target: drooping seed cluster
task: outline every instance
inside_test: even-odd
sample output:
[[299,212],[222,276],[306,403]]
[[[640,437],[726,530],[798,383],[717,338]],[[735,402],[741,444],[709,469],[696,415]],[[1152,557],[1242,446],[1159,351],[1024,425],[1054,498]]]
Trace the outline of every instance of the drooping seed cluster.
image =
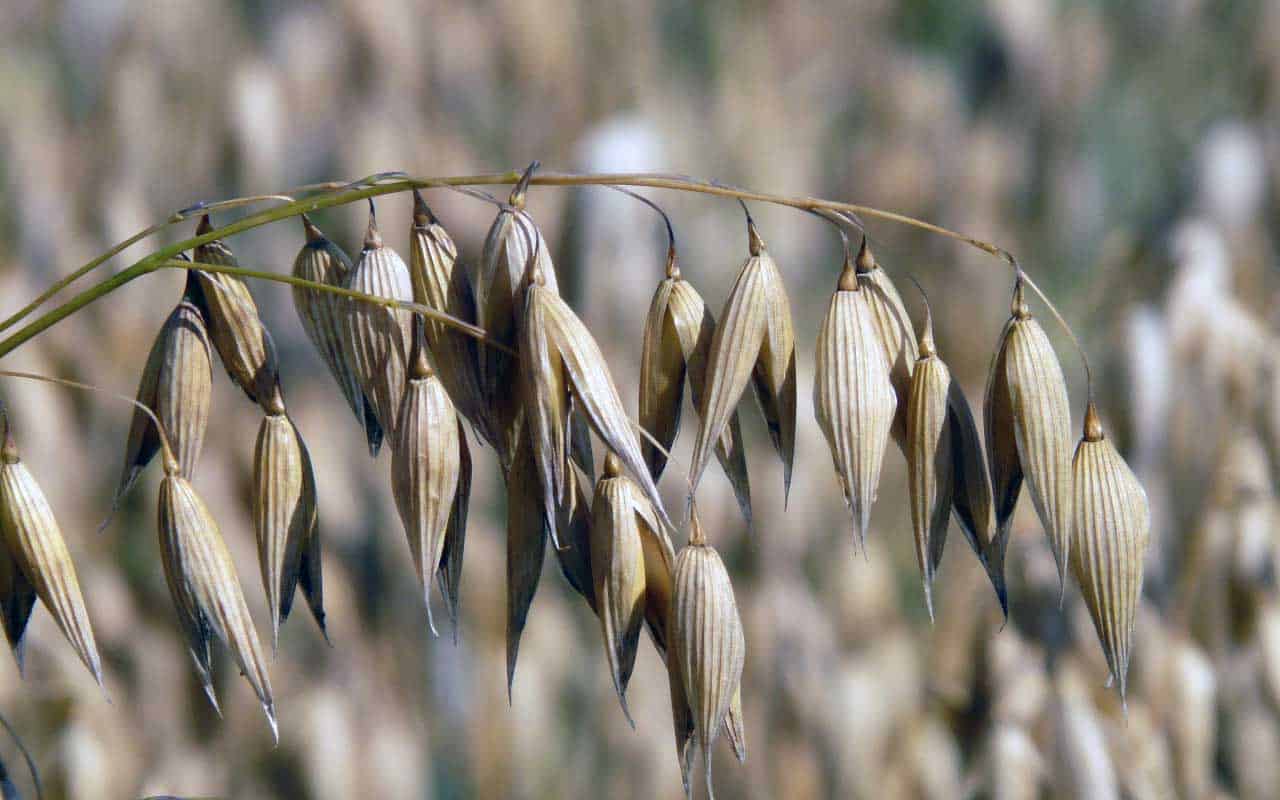
[[[512,692],[519,649],[549,544],[566,579],[599,620],[605,659],[624,714],[642,627],[648,629],[667,669],[676,745],[687,794],[695,751],[701,753],[710,795],[712,747],[723,730],[740,761],[746,757],[741,684],[747,646],[728,570],[692,512],[688,545],[677,551],[671,536],[677,530],[657,490],[679,430],[686,382],[699,419],[687,487],[694,494],[713,453],[728,477],[748,527],[752,520],[750,484],[738,410],[748,386],[753,387],[789,492],[796,447],[796,340],[781,271],[749,216],[745,259],[717,321],[696,289],[681,274],[672,237],[665,271],[651,302],[643,333],[638,426],[632,422],[597,341],[561,294],[550,248],[525,208],[523,182],[501,206],[474,267],[461,265],[456,244],[416,192],[407,263],[382,238],[372,207],[361,253],[354,263],[304,215],[305,242],[293,264],[294,278],[399,302],[394,308],[295,284],[293,295],[299,318],[365,436],[372,456],[390,446],[390,483],[434,635],[431,584],[439,583],[456,640],[472,463],[466,428],[495,451],[507,493],[507,679]],[[891,438],[906,456],[912,532],[929,614],[935,613],[932,585],[953,516],[1008,614],[1003,564],[1024,480],[1064,578],[1069,570],[1080,586],[1114,677],[1123,695],[1149,525],[1145,492],[1104,435],[1092,401],[1073,460],[1066,381],[1047,336],[1029,311],[1021,272],[1015,282],[1013,307],[993,359],[984,403],[985,451],[970,406],[940,354],[928,309],[918,338],[902,299],[864,241],[856,257],[847,252],[817,340],[812,404],[853,522],[856,545],[864,550],[886,449]],[[210,412],[213,352],[262,414],[254,455],[253,514],[262,581],[271,617],[273,650],[299,588],[324,633],[317,485],[306,443],[288,412],[270,336],[240,276],[214,270],[238,264],[227,244],[215,239],[196,247],[184,295],[161,329],[144,368],[136,399],[157,416],[136,412],[129,431],[116,504],[159,452],[163,462],[158,519],[161,558],[182,630],[206,693],[215,706],[210,648],[215,637],[227,645],[275,728],[274,704],[264,657],[224,540],[192,484]],[[99,682],[99,660],[69,557],[51,513],[9,438],[0,467],[0,594],[5,630],[16,653],[35,598],[46,604]],[[484,330],[483,340],[450,325],[441,314]],[[606,454],[597,476],[591,434]],[[439,312],[414,314],[407,302]],[[197,234],[214,231],[206,216]]]

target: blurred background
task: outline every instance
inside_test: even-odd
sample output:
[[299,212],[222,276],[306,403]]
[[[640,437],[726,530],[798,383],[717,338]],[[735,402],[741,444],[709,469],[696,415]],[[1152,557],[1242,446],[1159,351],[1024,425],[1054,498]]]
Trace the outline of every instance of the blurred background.
[[[814,336],[840,267],[839,240],[821,220],[759,204],[751,209],[786,278],[797,325],[801,403],[795,485],[784,514],[780,471],[753,403],[744,407],[757,525],[747,532],[722,473],[713,466],[698,495],[704,523],[729,564],[749,642],[743,693],[750,758],[740,767],[721,743],[714,772],[721,797],[1274,797],[1280,794],[1280,604],[1276,582],[1280,372],[1277,368],[1276,157],[1280,149],[1280,4],[1197,0],[1067,3],[1046,0],[682,3],[665,0],[448,3],[372,0],[272,4],[226,0],[5,0],[0,29],[0,315],[112,244],[190,204],[397,169],[424,177],[519,169],[536,157],[550,169],[678,171],[770,191],[861,202],[929,219],[1007,247],[1057,302],[1092,359],[1103,420],[1150,494],[1154,527],[1124,714],[1077,589],[1059,607],[1055,568],[1029,500],[1022,500],[1007,563],[1013,613],[1006,626],[979,566],[955,530],[935,588],[938,622],[929,626],[912,551],[902,454],[888,450],[866,558],[854,553],[849,520],[809,403]],[[491,450],[477,451],[459,641],[431,637],[388,484],[389,455],[371,463],[358,429],[298,323],[286,286],[253,287],[281,354],[290,407],[317,463],[331,648],[296,610],[270,668],[282,728],[275,749],[252,692],[225,655],[216,668],[224,720],[205,703],[181,640],[158,559],[154,465],[101,537],[132,411],[112,399],[8,380],[2,388],[25,459],[55,506],[75,560],[107,670],[104,697],[43,609],[30,623],[25,680],[0,656],[0,707],[36,757],[48,797],[113,798],[165,794],[250,798],[679,797],[666,677],[651,645],[643,641],[629,698],[637,729],[628,728],[613,693],[595,618],[549,564],[529,618],[510,707],[504,685],[504,496]],[[633,412],[643,314],[663,269],[664,243],[656,214],[616,192],[533,188],[528,206],[552,245],[565,294],[596,333]],[[919,322],[918,278],[932,300],[941,354],[979,408],[989,360],[1010,305],[1008,267],[956,242],[873,222],[875,250]],[[133,283],[7,356],[4,366],[69,377],[132,396],[152,339],[181,292],[181,276],[161,273]],[[268,631],[250,518],[251,456],[259,412],[215,369],[213,422],[195,484],[220,521],[262,635]],[[674,219],[685,274],[718,310],[745,252],[746,235],[736,203],[650,191]],[[441,190],[428,198],[469,261],[477,257],[493,208]],[[291,221],[230,240],[243,265],[287,271],[303,236]],[[316,222],[350,252],[358,251],[364,206],[321,213]],[[1071,383],[1076,427],[1084,410],[1084,368],[1063,332],[1046,320]],[[410,204],[400,196],[378,202],[385,240],[404,252]],[[18,786],[31,790],[12,741],[0,738],[0,754]],[[120,270],[157,245],[153,239],[102,268]],[[682,502],[678,468],[663,483],[672,509]],[[693,439],[688,421],[674,455],[686,462]],[[195,221],[165,232],[159,242],[190,235]]]

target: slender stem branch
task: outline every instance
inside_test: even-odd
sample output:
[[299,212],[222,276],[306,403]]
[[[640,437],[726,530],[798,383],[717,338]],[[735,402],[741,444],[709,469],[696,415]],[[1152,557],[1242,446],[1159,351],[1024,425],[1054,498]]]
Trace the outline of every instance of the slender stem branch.
[[32,778],[37,800],[43,800],[43,790],[39,772],[33,759],[21,738],[5,716],[0,715],[0,723],[14,741],[25,761]]
[[[118,274],[94,286],[53,311],[42,316],[0,342],[0,358],[65,317],[185,251],[202,244],[303,214],[383,195],[424,188],[519,184],[525,173],[513,172],[434,178],[409,178],[400,173],[381,173],[350,184],[324,183],[303,187],[295,192],[315,194],[246,216],[223,227],[159,249]],[[557,186],[609,185],[657,188],[772,203],[808,211],[828,210],[899,223],[958,240],[1016,266],[1016,259],[1002,247],[910,216],[862,205],[808,197],[763,193],[681,175],[664,173],[624,173],[582,174],[562,172],[536,172],[528,182],[532,185]],[[37,299],[0,324],[0,331],[12,327],[66,286],[104,264],[115,255],[169,225],[195,215],[273,199],[285,200],[286,196],[272,195],[233,199],[212,204],[200,204],[184,210],[122,242],[43,292]]]

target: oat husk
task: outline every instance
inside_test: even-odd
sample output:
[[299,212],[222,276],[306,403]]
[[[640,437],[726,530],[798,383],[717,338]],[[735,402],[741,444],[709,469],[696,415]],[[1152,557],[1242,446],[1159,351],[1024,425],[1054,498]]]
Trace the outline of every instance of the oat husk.
[[921,570],[926,603],[931,622],[934,618],[932,587],[935,572],[941,560],[952,507],[955,459],[953,430],[949,424],[948,399],[952,382],[949,370],[936,351],[933,335],[931,313],[927,311],[924,329],[919,341],[919,357],[912,372],[906,427],[909,502],[918,564]]
[[[409,264],[415,302],[473,324],[477,322],[474,294],[467,271],[458,265],[456,244],[432,212],[419,192],[415,191],[413,222],[410,232]],[[473,338],[436,320],[426,319],[425,324],[427,345],[438,377],[456,408],[473,426],[485,442],[495,442],[500,435],[480,387],[478,342]]]
[[569,584],[587,603],[593,612],[597,612],[597,604],[591,559],[592,496],[588,495],[585,487],[590,485],[576,469],[569,469],[568,478],[572,490],[568,491],[569,504],[560,509],[557,516],[559,527],[558,539],[561,546],[553,549],[563,576]]
[[953,455],[953,515],[971,548],[982,563],[995,592],[1004,616],[1008,617],[1008,600],[1004,572],[1004,548],[998,545],[999,537],[994,507],[991,480],[979,435],[969,403],[958,383],[953,380],[948,395],[948,425],[950,429]]
[[1086,408],[1083,436],[1077,447],[1072,464],[1074,491],[1074,543],[1071,550],[1071,570],[1078,583],[1092,618],[1112,675],[1124,699],[1135,618],[1141,597],[1145,556],[1150,534],[1150,512],[1145,490],[1104,433],[1094,405],[1091,401]]
[[674,573],[674,592],[669,629],[693,723],[694,735],[702,752],[709,798],[714,796],[711,771],[712,748],[740,685],[745,657],[745,640],[729,576],[718,554],[706,541],[696,514],[692,513],[690,543],[677,555]]
[[418,334],[399,418],[400,425],[394,441],[391,474],[395,502],[405,530],[414,564],[423,591],[431,632],[437,635],[430,599],[431,588],[443,554],[446,535],[453,517],[461,469],[461,451],[457,415],[443,385],[427,362],[422,322],[418,321]]
[[919,355],[918,344],[910,320],[900,296],[885,270],[878,264],[864,236],[856,261],[859,286],[867,290],[866,301],[872,312],[872,318],[890,373],[890,377],[898,402],[892,430],[893,437],[905,454],[906,450],[906,425],[907,399],[910,393],[912,372]]
[[696,490],[715,445],[719,443],[748,383],[753,382],[774,445],[783,463],[785,493],[789,494],[795,442],[795,410],[796,402],[794,337],[788,301],[780,273],[752,222],[748,220],[749,252],[727,300],[709,349],[703,395],[699,404],[700,424],[692,458],[690,480]]
[[[200,271],[196,269],[199,296],[196,301],[204,313],[211,341],[231,379],[254,403],[269,396],[278,379],[278,363],[253,298],[245,282],[235,275]],[[219,266],[238,267],[238,262],[230,249],[221,240],[214,240],[194,248],[194,262]],[[196,230],[197,237],[213,231],[209,216],[204,214]]]
[[[642,490],[664,525],[672,527],[655,484],[644,462],[636,431],[627,415],[598,344],[570,307],[543,282],[541,270],[534,270],[532,284],[527,288],[520,343],[522,381],[521,388],[530,418],[528,424],[544,503],[554,503],[557,508],[565,502],[566,439],[568,400],[570,396],[597,435],[618,458]],[[555,530],[554,509],[545,509],[548,528]]]
[[[1005,327],[988,384],[988,455],[991,460],[997,515],[1001,525],[1000,545],[1002,551],[1007,542],[1007,528],[1016,498],[1016,473],[1022,472],[1057,562],[1060,582],[1065,580],[1071,541],[1071,445],[1069,401],[1063,372],[1045,332],[1031,315],[1023,299],[1023,285],[1020,279],[1015,286],[1012,317]],[[1012,468],[1009,447],[1011,437],[1015,447],[1018,469]]]
[[640,529],[642,522],[636,505],[645,502],[634,484],[623,475],[616,456],[608,454],[602,478],[595,487],[590,536],[591,562],[598,616],[601,625],[611,676],[625,716],[634,729],[634,722],[626,703],[626,692],[637,654],[640,631],[645,618],[646,564]]
[[11,648],[21,677],[24,669],[24,634],[37,598],[35,589],[26,578],[6,546],[0,548],[0,619],[3,623],[5,634]]
[[[208,424],[212,393],[212,360],[209,337],[202,314],[195,304],[184,298],[165,321],[151,348],[137,392],[137,401],[155,412],[178,459],[182,474],[190,480],[194,474]],[[160,448],[160,438],[150,415],[136,408],[126,442],[124,466],[112,504],[116,507]]]
[[[359,383],[375,419],[388,438],[395,438],[396,419],[404,391],[410,346],[412,341],[412,312],[348,299],[343,305],[342,334],[345,357]],[[346,288],[367,294],[407,302],[413,302],[413,289],[408,267],[396,252],[384,244],[371,209],[362,252],[349,276]],[[371,445],[371,454],[377,454]]]
[[[700,409],[706,380],[707,361],[715,331],[715,321],[702,298],[690,283],[682,278],[672,249],[668,257],[667,276],[658,286],[652,299],[643,334],[639,395],[639,421],[662,448],[645,438],[641,444],[646,463],[655,481],[659,479],[668,462],[664,450],[669,451],[674,443],[682,416],[684,389],[687,381],[694,409]],[[750,487],[738,413],[735,408],[717,443],[715,453],[731,483],[749,528],[752,522]]]
[[814,391],[814,406],[818,423],[828,443],[839,482],[852,515],[857,546],[865,551],[865,540],[871,507],[876,495],[884,453],[895,415],[897,401],[868,298],[871,290],[863,287],[858,279],[853,265],[847,260],[818,334]]
[[210,642],[215,637],[225,644],[261,702],[275,739],[278,733],[267,668],[234,565],[215,521],[188,481],[177,472],[176,464],[166,463],[166,475],[160,486],[158,521],[161,555],[168,584],[207,696],[217,709],[211,678]]
[[[4,443],[0,456],[0,534],[14,564],[54,619],[96,681],[102,685],[101,661],[71,556],[47,498],[20,457],[6,422]],[[12,604],[14,627],[10,642],[16,647],[21,641],[23,625],[17,623],[27,602],[24,596],[26,587],[15,579],[10,581],[10,589],[17,592]],[[10,609],[6,608],[7,624]]]
[[540,501],[541,492],[531,449],[527,437],[522,437],[517,444],[507,482],[507,664],[508,696],[510,701],[521,637],[532,601],[538,587],[549,533]]
[[448,608],[454,644],[458,639],[460,593],[472,475],[472,459],[461,420],[457,420],[459,465],[457,486],[444,539],[444,544],[437,573],[440,590]]
[[304,555],[317,533],[317,502],[313,480],[308,478],[309,467],[300,435],[286,412],[278,391],[266,405],[267,411],[259,427],[254,456],[254,519],[261,574],[271,616],[273,653],[277,650],[280,624],[288,617],[299,580],[304,570]]
[[[381,445],[383,433],[365,396],[359,380],[348,361],[343,343],[345,310],[350,300],[328,292],[295,286],[292,291],[295,308],[306,334],[322,358],[356,418],[363,426],[371,452],[376,454]],[[353,267],[346,253],[327,238],[306,216],[301,215],[307,240],[294,261],[293,276],[334,287],[347,287]]]

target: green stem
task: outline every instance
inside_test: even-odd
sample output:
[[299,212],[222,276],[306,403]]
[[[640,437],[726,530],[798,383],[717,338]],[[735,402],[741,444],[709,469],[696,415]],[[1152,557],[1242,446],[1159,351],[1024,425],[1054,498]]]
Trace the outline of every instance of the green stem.
[[[368,185],[323,183],[300,188],[299,192],[317,192],[317,194],[250,215],[225,226],[163,248],[136,262],[125,270],[87,290],[0,341],[0,357],[80,309],[138,277],[159,268],[162,263],[196,246],[292,217],[369,198],[421,188],[516,184],[523,173],[513,172],[437,178],[406,178]],[[911,226],[963,242],[1016,266],[1013,256],[998,246],[915,218],[862,205],[805,197],[762,193],[679,175],[656,173],[587,174],[539,172],[530,180],[533,185],[562,186],[607,185],[666,189],[777,204],[807,211],[839,211]],[[44,291],[37,299],[0,324],[0,331],[12,327],[66,286],[104,264],[111,257],[169,225],[200,213],[236,207],[268,199],[286,199],[279,195],[234,199],[188,209],[127,239]],[[378,181],[388,176],[378,175],[365,180]]]

